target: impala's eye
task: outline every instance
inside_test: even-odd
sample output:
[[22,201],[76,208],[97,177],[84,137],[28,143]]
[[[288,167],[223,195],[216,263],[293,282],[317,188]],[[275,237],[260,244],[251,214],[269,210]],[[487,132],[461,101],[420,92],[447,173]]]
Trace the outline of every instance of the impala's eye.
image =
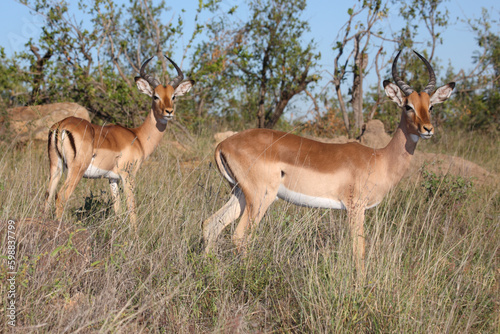
[[175,95],[173,96],[172,97],[172,101],[174,101],[176,97]]
[[430,113],[433,109],[433,106],[431,105],[429,109]]
[[153,98],[155,101],[159,100],[159,97],[156,95],[154,95]]
[[412,111],[413,110],[411,106],[407,105],[405,105],[406,112],[407,111]]

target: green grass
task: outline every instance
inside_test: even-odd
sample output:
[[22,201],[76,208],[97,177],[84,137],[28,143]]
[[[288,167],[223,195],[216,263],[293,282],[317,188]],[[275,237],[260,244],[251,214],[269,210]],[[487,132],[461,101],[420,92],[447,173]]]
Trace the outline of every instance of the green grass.
[[[496,183],[464,189],[462,181],[450,175],[446,179],[432,173],[421,179],[404,179],[379,206],[366,212],[367,248],[367,279],[363,285],[356,281],[345,212],[339,211],[300,208],[281,201],[274,203],[257,229],[246,257],[236,254],[230,238],[234,225],[221,234],[216,252],[208,257],[201,250],[201,223],[227,201],[229,189],[212,164],[213,147],[208,134],[195,138],[188,151],[179,151],[168,144],[167,137],[138,173],[136,194],[139,228],[138,236],[130,233],[126,214],[116,216],[112,210],[107,180],[83,180],[70,201],[63,221],[74,228],[86,228],[89,248],[84,259],[70,241],[56,252],[41,234],[28,233],[28,228],[18,228],[17,324],[25,332],[55,333],[59,332],[236,333],[259,332],[372,333],[498,333],[500,329],[500,257],[500,199]],[[7,220],[41,216],[48,171],[48,161],[43,143],[14,148],[0,143],[0,218],[2,231]],[[460,155],[496,172],[499,166],[498,139],[484,136],[448,132],[438,142],[421,145],[421,149]],[[7,274],[6,261],[1,260],[0,279],[4,282]],[[6,317],[1,314],[0,331],[7,331]],[[6,301],[6,286],[1,283],[1,302]],[[7,246],[3,234],[0,244],[3,256]],[[69,254],[78,260],[67,261]]]

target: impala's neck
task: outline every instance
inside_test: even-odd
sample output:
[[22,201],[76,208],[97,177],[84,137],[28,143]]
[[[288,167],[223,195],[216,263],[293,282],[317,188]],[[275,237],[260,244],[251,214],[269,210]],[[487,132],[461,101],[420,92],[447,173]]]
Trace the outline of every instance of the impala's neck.
[[167,123],[163,124],[157,121],[157,119],[155,118],[153,110],[151,110],[145,120],[143,124],[137,128],[133,129],[137,136],[137,137],[141,144],[144,152],[144,158],[148,157],[156,148],[163,137],[166,129]]
[[409,133],[406,113],[403,111],[400,123],[393,137],[387,146],[383,149],[388,159],[389,173],[388,173],[393,179],[394,184],[400,181],[410,166],[411,158],[413,157],[418,140],[418,136]]

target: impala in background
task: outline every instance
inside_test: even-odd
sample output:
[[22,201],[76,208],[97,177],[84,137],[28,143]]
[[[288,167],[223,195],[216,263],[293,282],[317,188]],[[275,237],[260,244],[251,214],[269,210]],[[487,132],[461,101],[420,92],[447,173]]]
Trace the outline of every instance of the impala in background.
[[61,220],[65,204],[82,178],[108,178],[114,203],[114,209],[117,214],[120,210],[120,199],[118,181],[122,181],[132,228],[137,229],[137,219],[135,210],[134,187],[134,178],[142,163],[155,149],[164,135],[168,121],[173,118],[175,98],[183,95],[189,91],[195,82],[191,80],[183,81],[184,75],[178,66],[169,58],[165,56],[177,70],[177,76],[165,86],[152,76],[145,73],[145,68],[152,58],[147,59],[143,64],[140,70],[140,76],[134,78],[139,91],[151,97],[152,103],[151,110],[141,126],[131,129],[116,125],[97,126],[79,118],[69,117],[53,125],[50,130],[48,138],[48,153],[50,164],[50,175],[44,212],[48,212],[54,194],[64,169],[67,169],[67,177],[56,198],[56,217]]
[[270,205],[278,198],[303,206],[347,210],[350,232],[353,244],[353,253],[358,273],[364,273],[365,240],[364,235],[364,211],[380,203],[389,190],[399,182],[407,170],[419,139],[429,139],[435,132],[430,120],[433,105],[443,102],[451,95],[455,83],[449,83],[435,90],[436,78],[430,63],[423,57],[415,52],[424,63],[429,73],[429,84],[419,93],[402,81],[397,72],[397,61],[401,50],[393,61],[392,74],[395,84],[384,81],[385,94],[402,109],[401,120],[393,138],[385,148],[375,149],[364,146],[356,142],[344,144],[327,144],[283,132],[266,129],[251,129],[234,135],[219,144],[215,151],[215,161],[220,172],[232,188],[231,197],[225,205],[203,223],[203,236],[207,252],[212,249],[218,236],[225,227],[241,216],[240,221],[233,235],[233,241],[240,251],[245,249],[247,230],[258,225]]

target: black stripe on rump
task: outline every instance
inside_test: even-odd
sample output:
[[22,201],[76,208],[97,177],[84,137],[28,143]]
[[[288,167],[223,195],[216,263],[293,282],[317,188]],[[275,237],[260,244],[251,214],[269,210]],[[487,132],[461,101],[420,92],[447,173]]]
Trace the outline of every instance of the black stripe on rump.
[[[234,176],[234,175],[231,169],[228,164],[226,159],[222,151],[219,151],[220,161],[221,159],[222,166],[227,174],[231,177],[234,182],[233,186],[236,186],[238,182]],[[228,180],[231,184],[232,182]]]
[[70,144],[74,153],[73,160],[76,156],[76,147],[74,137],[71,132],[70,132],[66,130],[66,133],[70,142]]
[[59,128],[57,128],[53,130],[54,136],[53,135],[54,145],[55,149],[57,154],[60,159],[63,159],[62,154],[59,149],[58,145],[59,133]]
[[52,137],[54,130],[50,129],[48,134],[47,147],[47,153],[48,151],[50,155],[51,145]]

